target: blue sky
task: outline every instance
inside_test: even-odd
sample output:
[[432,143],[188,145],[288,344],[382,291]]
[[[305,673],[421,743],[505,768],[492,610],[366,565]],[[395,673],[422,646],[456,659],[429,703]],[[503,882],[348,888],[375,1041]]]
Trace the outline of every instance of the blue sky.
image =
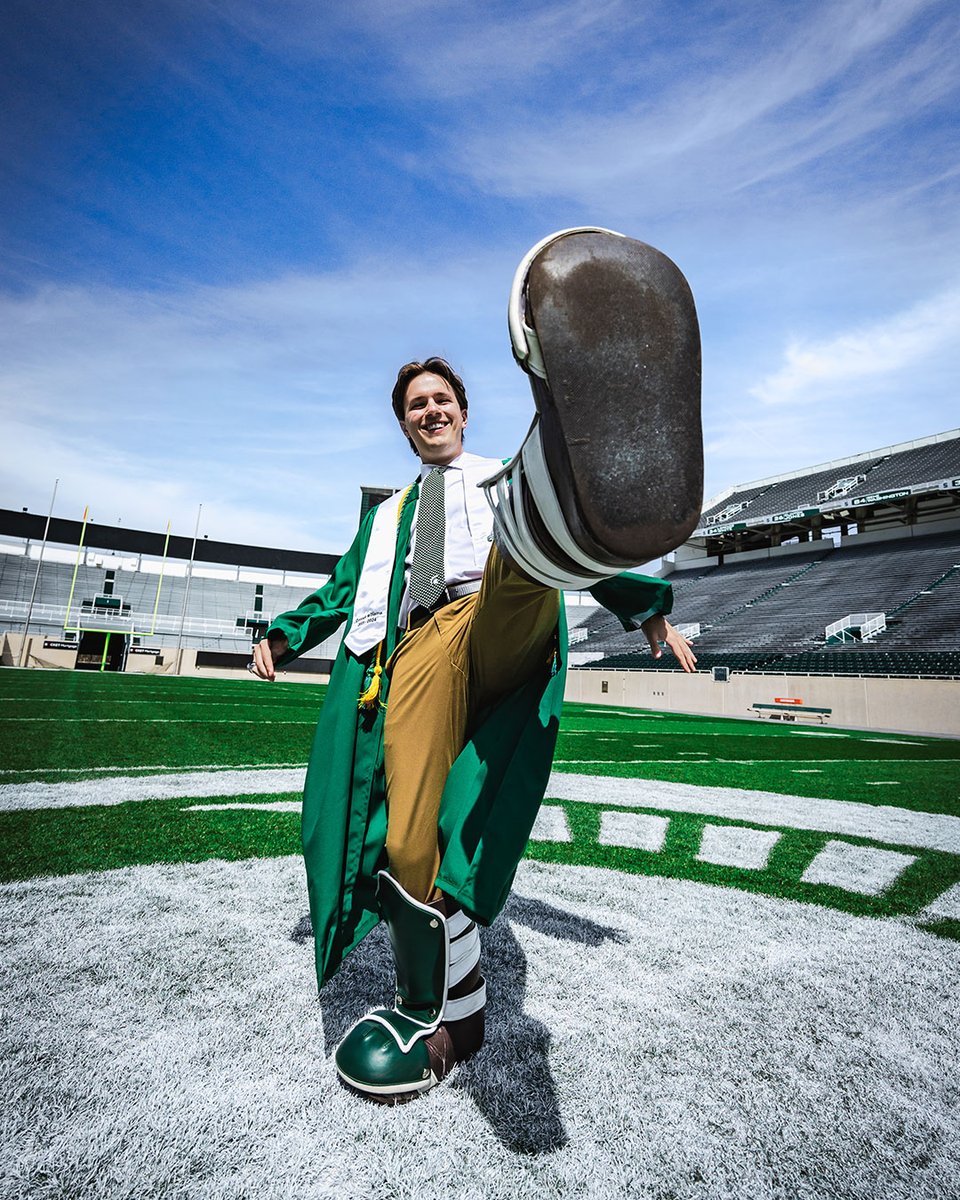
[[389,390],[401,361],[440,352],[460,368],[472,397],[468,448],[496,456],[514,452],[533,412],[528,386],[510,357],[504,310],[514,267],[529,245],[556,227],[603,224],[655,244],[677,261],[694,287],[703,331],[707,495],[733,484],[956,427],[960,329],[959,11],[955,3],[894,0],[713,3],[606,0],[543,3],[197,0],[11,0],[5,7],[0,137],[0,505],[45,512],[55,476],[61,477],[57,514],[77,517],[89,502],[94,520],[191,533],[198,502],[207,536],[338,552],[355,529],[361,483],[403,485],[416,465],[389,412]]

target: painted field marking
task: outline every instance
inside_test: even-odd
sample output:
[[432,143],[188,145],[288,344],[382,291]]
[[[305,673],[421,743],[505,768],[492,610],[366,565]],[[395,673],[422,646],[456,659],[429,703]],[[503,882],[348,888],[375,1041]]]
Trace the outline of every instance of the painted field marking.
[[873,781],[864,781],[866,786],[901,786],[901,781],[881,780],[877,780]]
[[[773,764],[785,765],[795,762],[819,762],[834,765],[849,763],[886,765],[903,764],[960,763],[960,758],[935,758],[931,757],[915,758],[862,758],[856,755],[839,757],[823,758],[784,759],[780,757],[752,759],[733,759],[712,755],[698,763],[689,763],[683,765],[754,765]],[[667,758],[610,759],[606,758],[554,759],[554,765],[583,764],[599,764],[616,765],[630,763],[665,764],[676,764],[677,755]]]
[[77,782],[0,784],[0,810],[63,808],[81,806],[104,806],[159,799],[287,793],[303,792],[305,768],[270,767],[250,770],[190,771],[173,774],[86,780]]
[[817,768],[809,769],[811,768],[803,769],[797,768],[793,768],[792,773],[812,774],[815,773],[823,773],[821,769]]
[[905,869],[915,861],[916,856],[831,840],[815,857],[800,877],[803,882],[836,886],[845,890],[870,895],[876,895],[888,889]]
[[177,764],[156,764],[132,767],[128,765],[117,765],[97,767],[57,768],[47,768],[39,767],[19,769],[0,770],[0,777],[12,776],[51,775],[101,774],[110,773],[125,777],[133,777],[130,772],[218,771],[248,771],[261,769],[306,768],[307,762],[282,762],[265,764],[246,764],[199,763],[183,764],[178,768]]
[[782,836],[779,831],[754,829],[732,826],[708,825],[704,827],[700,848],[697,855],[699,860],[717,865],[730,866],[761,871],[766,868],[771,851]]
[[249,802],[232,802],[220,804],[192,805],[180,810],[185,812],[236,810],[266,811],[279,812],[300,812],[302,808],[302,801],[272,801],[259,803]]
[[263,719],[250,720],[220,719],[213,715],[208,718],[103,718],[81,717],[8,717],[8,721],[19,723],[23,722],[64,723],[134,723],[144,725],[154,725],[160,723],[185,724],[250,725],[267,725],[277,723],[288,725],[316,725],[316,717],[304,721],[285,719],[281,722]]
[[654,713],[621,708],[612,706],[608,708],[578,708],[571,715],[586,714],[598,714],[606,716],[621,716],[637,720],[643,720],[666,719],[665,714]]
[[542,805],[538,813],[530,836],[531,840],[559,842],[572,842],[572,836],[568,823],[565,808],[555,805]]
[[669,818],[646,814],[611,811],[601,812],[600,832],[598,840],[601,844],[635,848],[658,853],[664,848],[669,822]]
[[825,738],[848,738],[853,735],[833,731],[813,730],[788,729],[784,731],[790,734],[801,736],[809,736]]
[[898,845],[960,853],[960,816],[914,811],[897,807],[725,787],[686,784],[653,779],[632,779],[619,776],[597,776],[560,772],[552,773],[545,796],[551,800],[565,800],[595,805],[650,809],[720,817],[768,827],[798,829],[849,836]]
[[938,897],[921,912],[920,917],[933,917],[960,920],[960,883],[956,883]]
[[[0,703],[32,704],[37,706],[60,703],[73,705],[82,704],[99,704],[112,706],[124,704],[142,704],[157,707],[157,700],[144,697],[136,699],[124,698],[115,698],[105,694],[104,698],[89,696],[75,697],[0,697]],[[195,704],[210,707],[270,707],[278,709],[309,707],[303,703],[290,702],[287,706],[282,700],[262,701],[251,699],[244,701],[224,701],[200,696],[192,700],[179,696],[159,703]]]

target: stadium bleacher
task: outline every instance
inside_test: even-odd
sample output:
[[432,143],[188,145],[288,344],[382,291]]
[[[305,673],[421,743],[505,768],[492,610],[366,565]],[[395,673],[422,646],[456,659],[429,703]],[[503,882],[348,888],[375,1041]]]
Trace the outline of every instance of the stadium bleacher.
[[[960,675],[960,429],[733,488],[705,504],[697,530],[667,570],[675,592],[674,623],[699,625],[696,648],[701,668],[724,665],[738,671]],[[184,561],[174,561],[157,595],[159,562],[146,547],[157,535],[125,534],[143,542],[139,559],[85,550],[79,566],[62,551],[43,563],[31,623],[46,637],[63,636],[67,601],[73,588],[71,620],[91,598],[109,592],[121,600],[137,633],[155,624],[157,637],[179,638],[187,584]],[[296,606],[318,581],[305,575],[297,579],[280,561],[261,572],[262,551],[243,546],[211,546],[191,577],[183,633],[197,650],[235,652],[248,648],[257,623]],[[568,608],[573,665],[585,667],[648,669],[654,666],[643,638],[623,631],[611,614],[571,598]],[[20,631],[34,584],[37,559],[27,556],[26,538],[0,552],[0,629]],[[854,621],[843,645],[827,642],[826,627],[858,613],[881,613],[887,626],[875,636],[861,637]],[[10,514],[6,533],[15,534],[19,514]],[[671,669],[672,662],[664,657],[656,669]]]
[[921,489],[923,485],[952,485],[955,489],[960,482],[960,434],[954,431],[915,443],[906,443],[781,477],[776,477],[736,487],[705,504],[699,524],[699,530],[726,522],[750,522],[800,509],[830,508],[836,503],[853,502],[897,489]]
[[[252,613],[256,605],[256,583],[223,577],[223,573],[211,578],[197,572],[190,581],[188,615],[185,626],[194,647],[205,650],[238,649],[249,644],[251,635],[248,628],[237,626],[237,619]],[[158,632],[168,634],[179,627],[187,581],[183,575],[166,573],[161,583],[157,571],[140,571],[114,568],[113,593],[129,606],[133,625],[138,631],[152,627],[155,606]],[[78,567],[68,562],[45,561],[41,568],[34,604],[34,625],[53,633],[62,628],[72,587],[71,622],[80,611],[83,600],[102,594],[106,585],[106,567],[81,563]],[[26,606],[30,599],[36,575],[36,561],[22,555],[0,554],[0,623],[13,630],[22,628]],[[310,581],[292,581],[286,584],[263,582],[260,611],[268,618],[297,606],[312,589]]]
[[[799,673],[960,675],[960,430],[933,438],[737,488],[705,505],[698,529],[670,576],[675,595],[673,622],[700,625],[696,648],[701,669],[720,665],[743,671],[794,671]],[[579,662],[588,667],[641,669],[654,666],[644,643],[601,610],[590,617],[576,643]],[[826,627],[856,613],[883,613],[887,627],[867,641],[850,632],[848,645],[827,644]],[[821,532],[843,505],[843,533],[826,540]],[[664,657],[656,669],[673,669],[675,664]],[[779,513],[783,524],[772,526],[768,518]]]

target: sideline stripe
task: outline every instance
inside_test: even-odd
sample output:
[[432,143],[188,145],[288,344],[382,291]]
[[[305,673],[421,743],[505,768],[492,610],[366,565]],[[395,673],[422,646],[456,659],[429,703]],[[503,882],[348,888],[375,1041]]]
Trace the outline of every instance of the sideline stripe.
[[672,783],[659,780],[641,780],[610,776],[599,777],[554,772],[551,776],[546,794],[548,800],[566,800],[603,806],[614,805],[717,816],[775,827],[835,833],[900,845],[960,853],[960,817],[857,803],[748,790]]

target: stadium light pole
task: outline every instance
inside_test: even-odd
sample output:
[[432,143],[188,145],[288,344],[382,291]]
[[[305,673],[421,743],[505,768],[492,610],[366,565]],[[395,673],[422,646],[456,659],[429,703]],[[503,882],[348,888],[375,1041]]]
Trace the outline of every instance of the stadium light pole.
[[47,518],[30,599],[26,619],[24,626],[18,662],[18,666],[23,667],[26,654],[28,632],[32,616],[50,525],[59,482],[58,477],[55,482]]
[[176,652],[176,675],[180,676],[182,664],[181,659],[183,635],[193,568],[195,556],[195,552],[203,504],[199,504],[189,563],[187,571]]

